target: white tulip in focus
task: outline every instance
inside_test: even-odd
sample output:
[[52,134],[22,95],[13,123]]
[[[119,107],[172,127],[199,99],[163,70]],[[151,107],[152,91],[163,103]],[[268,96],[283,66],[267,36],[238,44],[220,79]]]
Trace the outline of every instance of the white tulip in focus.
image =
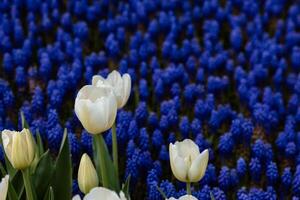
[[[103,187],[95,187],[97,188],[93,188],[83,199],[84,200],[126,200],[126,198],[123,192],[120,192],[120,196],[118,196],[116,192],[113,191]],[[72,200],[81,200],[80,196],[79,195],[75,195]]]
[[204,176],[208,162],[209,157],[209,153],[207,149],[205,150],[200,154],[199,148],[198,147],[193,141],[189,139],[186,139],[181,142],[175,142],[175,144],[170,143],[169,147],[170,163],[172,171],[175,177],[179,180],[183,182],[197,182]]
[[85,129],[92,134],[98,134],[103,132],[111,128],[115,120],[117,112],[117,103],[116,98],[111,88],[103,86],[98,87],[91,85],[86,85],[80,89],[77,95],[75,102],[75,113]]
[[199,200],[197,198],[191,195],[185,195],[183,196],[182,196],[178,199],[177,199],[173,197],[172,197],[166,200]]
[[31,134],[29,130],[24,128],[21,132],[6,130],[2,131],[2,136],[3,146],[6,154],[10,162],[15,169],[24,169],[30,166],[34,158],[35,154],[35,149],[33,139]]
[[127,74],[127,73],[122,76],[121,77],[120,73],[114,70],[114,71],[111,72],[106,79],[99,75],[97,75],[93,76],[92,83],[94,86],[108,85],[112,87],[117,99],[118,108],[122,108],[127,102],[130,95],[131,87],[131,78],[129,74]]
[[9,175],[6,175],[6,176],[2,178],[0,185],[0,200],[6,200],[7,193],[8,189],[9,177]]
[[89,156],[85,153],[81,158],[81,159],[78,172],[78,184],[81,191],[85,194],[87,194],[92,188],[97,187],[99,182],[98,178],[97,173]]

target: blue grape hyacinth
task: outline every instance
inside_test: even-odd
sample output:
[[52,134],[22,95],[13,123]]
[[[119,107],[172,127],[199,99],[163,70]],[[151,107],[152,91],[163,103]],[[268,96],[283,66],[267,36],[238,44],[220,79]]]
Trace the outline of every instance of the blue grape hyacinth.
[[[80,124],[74,112],[73,104],[78,91],[83,85],[91,84],[93,75],[99,74],[105,77],[113,70],[130,74],[132,89],[129,100],[125,107],[118,111],[116,126],[119,147],[120,177],[123,182],[130,175],[132,199],[160,200],[164,198],[156,188],[160,187],[167,197],[179,197],[185,194],[184,185],[173,178],[169,162],[169,143],[189,138],[196,142],[200,150],[209,149],[209,164],[204,178],[192,188],[192,194],[199,199],[211,199],[211,194],[216,200],[231,199],[300,199],[300,5],[298,1],[271,0],[262,1],[254,0],[203,0],[183,1],[179,0],[165,1],[153,0],[109,1],[91,0],[13,1],[5,0],[0,3],[0,130],[21,128],[21,113],[23,113],[34,136],[39,132],[43,141],[53,155],[58,154],[65,127],[67,129],[74,167],[73,171],[77,171],[80,155],[84,153],[93,154],[92,138]],[[110,149],[112,141],[111,130],[103,133]],[[77,175],[73,174],[73,191],[78,193]],[[4,161],[0,150],[0,162]]]

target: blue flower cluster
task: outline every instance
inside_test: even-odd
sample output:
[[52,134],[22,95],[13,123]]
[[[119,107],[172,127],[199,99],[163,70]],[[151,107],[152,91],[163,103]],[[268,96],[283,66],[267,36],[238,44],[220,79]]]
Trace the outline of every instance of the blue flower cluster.
[[[210,0],[183,1],[179,0],[134,0],[130,1],[86,0],[61,1],[57,0],[1,0],[0,8],[0,130],[21,128],[20,112],[23,112],[34,134],[39,130],[44,142],[54,154],[58,151],[64,127],[68,130],[73,162],[76,167],[83,152],[92,153],[92,138],[82,127],[73,110],[74,100],[79,88],[85,84],[90,84],[93,75],[98,74],[105,76],[114,69],[131,75],[133,86],[130,99],[125,109],[119,111],[116,128],[120,154],[121,175],[123,179],[131,175],[132,199],[163,199],[156,187],[161,188],[168,197],[178,197],[185,194],[184,185],[173,178],[169,163],[168,144],[186,138],[192,138],[201,150],[209,149],[210,155],[209,164],[204,178],[192,188],[193,195],[202,200],[210,199],[212,194],[216,200],[231,199],[245,200],[256,199],[300,199],[300,5],[298,1],[280,0],[230,0],[226,1]],[[104,134],[106,141],[111,147],[111,131]],[[74,181],[74,193],[78,191],[77,181]],[[3,150],[0,149],[0,160],[3,160]]]

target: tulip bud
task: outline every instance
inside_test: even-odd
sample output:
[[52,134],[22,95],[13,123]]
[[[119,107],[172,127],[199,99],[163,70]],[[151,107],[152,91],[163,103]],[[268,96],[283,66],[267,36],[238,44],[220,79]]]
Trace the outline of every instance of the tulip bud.
[[80,89],[77,95],[75,102],[75,113],[85,129],[92,134],[98,134],[103,132],[111,128],[115,120],[117,112],[117,105],[116,98],[111,88],[103,86],[101,87],[96,87],[91,85],[87,85]]
[[204,176],[208,162],[209,156],[208,149],[204,150],[201,154],[198,147],[193,141],[189,139],[185,139],[184,141],[180,142],[175,142],[175,144],[170,144],[169,147],[170,163],[172,171],[174,175],[178,180],[189,183],[192,182],[198,182]]
[[7,175],[3,178],[2,179],[0,185],[0,200],[5,200],[7,196],[8,187],[9,179],[9,175]]
[[93,76],[92,83],[92,85],[97,86],[107,85],[111,87],[112,87],[113,90],[116,97],[117,101],[118,108],[122,108],[127,102],[130,95],[131,87],[131,78],[129,74],[127,74],[127,73],[122,76],[121,77],[120,73],[114,70],[114,71],[111,72],[105,80],[102,76],[98,75]]
[[15,169],[24,169],[30,166],[34,158],[35,154],[35,150],[34,143],[32,137],[32,136],[29,130],[24,128],[21,132],[6,130],[2,131],[2,136],[3,146],[8,159],[12,165]]
[[87,193],[93,188],[98,186],[98,178],[97,173],[90,158],[87,154],[84,154],[81,159],[78,172],[78,184],[81,191],[86,194]]

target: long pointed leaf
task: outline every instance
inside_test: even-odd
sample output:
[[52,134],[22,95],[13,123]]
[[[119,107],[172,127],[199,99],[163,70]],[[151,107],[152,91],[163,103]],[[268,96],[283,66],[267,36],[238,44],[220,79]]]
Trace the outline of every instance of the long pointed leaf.
[[124,193],[127,199],[128,200],[130,200],[130,190],[129,192],[130,188],[130,183],[131,175],[129,175],[126,180],[122,188],[122,190]]
[[37,165],[34,175],[33,174],[34,185],[35,191],[36,189],[38,199],[42,199],[42,198],[47,191],[49,187],[51,180],[53,176],[54,171],[54,167],[55,167],[51,158],[49,151],[48,151],[42,155]]
[[44,152],[44,148],[41,136],[39,132],[40,131],[37,131],[36,136],[36,142],[38,147],[38,151],[40,156],[44,154],[45,150]]
[[70,152],[68,139],[67,134],[67,130],[65,129],[61,146],[60,151],[55,164],[55,171],[53,180],[52,184],[53,188],[54,198],[59,200],[60,199],[71,199],[72,189],[72,173],[71,156]]
[[21,116],[22,128],[30,129],[29,128],[28,122],[27,122],[23,112],[21,110],[20,114]]
[[[94,160],[96,167],[97,172],[100,178],[101,176],[100,164],[101,160],[100,159],[99,160],[100,156],[104,156],[105,163],[107,172],[108,181],[108,185],[109,189],[115,190],[117,193],[120,192],[120,185],[119,185],[115,169],[113,162],[111,158],[106,144],[103,138],[104,137],[99,137],[99,140],[96,141],[95,138],[93,143],[94,145]],[[100,155],[100,146],[104,147],[103,148],[103,155]]]
[[9,200],[18,200],[18,196],[11,182],[9,181],[8,193],[7,194]]
[[45,200],[54,200],[54,198],[53,187],[52,189],[51,185],[45,194],[44,198],[42,199]]

